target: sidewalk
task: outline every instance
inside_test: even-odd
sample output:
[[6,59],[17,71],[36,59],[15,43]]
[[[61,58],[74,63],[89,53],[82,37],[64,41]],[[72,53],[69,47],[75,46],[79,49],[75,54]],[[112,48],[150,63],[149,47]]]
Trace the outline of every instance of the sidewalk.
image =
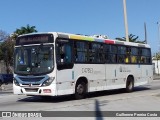
[[156,74],[153,75],[153,80],[160,80],[160,75]]

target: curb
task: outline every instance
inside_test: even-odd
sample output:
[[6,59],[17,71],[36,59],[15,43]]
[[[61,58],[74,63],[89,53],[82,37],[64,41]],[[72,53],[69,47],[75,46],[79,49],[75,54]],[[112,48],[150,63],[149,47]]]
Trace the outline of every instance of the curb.
[[160,78],[153,78],[153,80],[160,80]]

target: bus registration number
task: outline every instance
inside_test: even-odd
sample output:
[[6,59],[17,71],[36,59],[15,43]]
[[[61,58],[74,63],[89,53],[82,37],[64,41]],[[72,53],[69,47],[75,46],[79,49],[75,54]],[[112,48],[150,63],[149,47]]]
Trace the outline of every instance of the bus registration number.
[[82,73],[93,73],[93,68],[82,68]]

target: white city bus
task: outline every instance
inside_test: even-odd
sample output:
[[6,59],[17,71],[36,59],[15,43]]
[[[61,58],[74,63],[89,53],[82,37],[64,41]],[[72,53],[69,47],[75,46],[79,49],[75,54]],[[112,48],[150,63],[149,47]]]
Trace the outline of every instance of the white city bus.
[[153,73],[151,57],[151,51],[149,45],[145,44],[136,43],[113,40],[80,35],[71,34],[65,33],[51,32],[49,33],[44,33],[28,34],[19,36],[16,42],[14,54],[14,82],[13,86],[14,94],[36,95],[43,96],[55,96],[71,94],[75,94],[76,99],[80,99],[85,97],[86,93],[113,89],[126,88],[127,92],[131,92],[135,86],[143,85],[148,83],[152,81],[153,77]]

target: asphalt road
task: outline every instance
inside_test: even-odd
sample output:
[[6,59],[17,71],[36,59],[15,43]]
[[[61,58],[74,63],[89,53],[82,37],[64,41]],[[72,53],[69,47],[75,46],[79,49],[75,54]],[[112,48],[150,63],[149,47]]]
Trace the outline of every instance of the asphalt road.
[[[113,119],[114,120],[126,120],[130,119],[139,120],[145,120],[147,119],[152,120],[156,120],[160,119],[160,118],[156,117],[145,118],[145,117],[136,118],[134,117],[129,118],[115,117],[117,118],[109,117],[105,117],[106,115],[102,112],[105,111],[160,111],[160,80],[154,80],[153,82],[147,85],[138,87],[135,88],[134,92],[130,93],[126,93],[122,90],[112,90],[100,92],[95,92],[88,95],[86,99],[79,100],[75,100],[72,96],[67,96],[53,97],[50,99],[43,99],[39,97],[28,96],[20,95],[13,95],[12,93],[12,89],[8,89],[6,88],[0,91],[0,111],[70,111],[74,113],[72,114],[76,114],[72,111],[96,111],[94,117],[87,117],[87,119],[92,119],[101,120],[105,119],[109,120]],[[71,118],[74,119],[84,119],[80,117],[78,118]],[[98,117],[96,117],[96,114],[98,114]],[[55,119],[60,119],[59,117]]]

